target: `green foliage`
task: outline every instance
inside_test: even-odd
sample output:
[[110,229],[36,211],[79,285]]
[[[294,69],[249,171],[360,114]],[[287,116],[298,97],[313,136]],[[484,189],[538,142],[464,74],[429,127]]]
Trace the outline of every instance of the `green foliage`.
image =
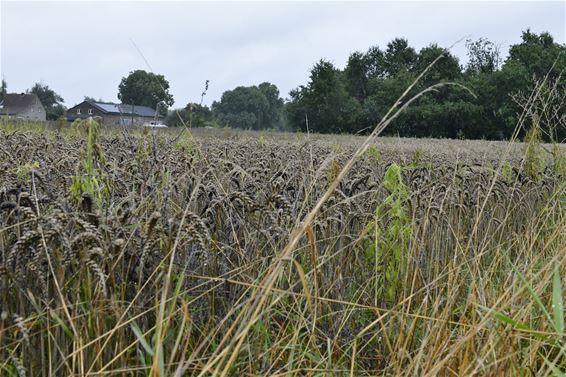
[[530,178],[536,181],[540,180],[542,172],[544,171],[545,165],[541,143],[541,134],[538,122],[538,116],[533,113],[533,119],[532,126],[526,135],[525,139],[526,147],[524,165],[524,171]]
[[356,99],[351,97],[346,89],[343,73],[331,63],[321,59],[311,70],[309,83],[290,92],[292,100],[288,105],[286,110],[288,119],[295,129],[321,133],[332,133],[353,132],[357,131],[357,118],[361,109],[360,105]]
[[[429,70],[424,77],[420,84],[426,87],[442,81],[455,81],[459,79],[462,74],[458,59],[458,58],[446,50],[440,47],[435,43],[423,48],[419,52],[412,72],[417,75],[424,71],[437,57],[442,55],[442,58],[433,66]],[[438,94],[447,94],[441,92]]]
[[[547,346],[542,348],[539,352],[543,353],[541,356],[549,367],[558,375],[556,372],[565,373],[561,371],[566,370],[566,355],[563,348],[563,340],[566,335],[565,328],[565,313],[564,309],[562,284],[560,270],[560,264],[557,260],[554,265],[552,280],[548,288],[551,292],[550,301],[550,311],[543,302],[543,297],[537,292],[524,275],[518,271],[516,267],[512,265],[513,269],[528,292],[532,300],[537,313],[533,313],[532,318],[542,318],[541,320],[534,323],[529,324],[518,321],[498,311],[492,309],[484,308],[494,316],[494,318],[501,322],[511,326],[518,331],[530,334],[542,341]],[[546,357],[550,355],[558,360],[557,364],[551,361]],[[550,333],[545,329],[544,320],[551,329]],[[538,312],[542,313],[542,317],[538,315]]]
[[403,38],[395,38],[387,44],[384,56],[384,70],[387,77],[395,77],[401,73],[413,71],[418,59],[418,55],[413,47],[409,46],[408,40]]
[[474,42],[470,39],[466,40],[467,53],[468,57],[468,62],[466,66],[466,73],[477,74],[484,73],[488,74],[497,71],[500,67],[502,60],[499,49],[499,46],[485,38],[480,38]]
[[22,164],[18,165],[15,169],[14,172],[16,175],[17,179],[19,183],[25,183],[28,179],[31,173],[34,171],[39,169],[39,162],[35,161],[34,162]]
[[93,199],[95,204],[100,206],[108,201],[110,189],[107,179],[105,178],[101,168],[105,161],[104,155],[98,143],[99,131],[99,126],[97,122],[91,119],[76,122],[75,126],[83,128],[86,133],[86,147],[81,164],[72,181],[69,191],[72,200],[77,204],[81,202],[84,194],[88,195]]
[[184,108],[171,111],[164,120],[165,124],[170,127],[180,127],[184,126],[191,127],[216,127],[218,126],[211,110],[207,106],[194,103],[190,103]]
[[411,165],[412,168],[416,168],[421,167],[421,166],[423,162],[423,153],[421,149],[417,148],[414,153]]
[[188,133],[183,133],[176,141],[174,147],[176,150],[180,151],[189,155],[193,155],[198,158],[200,155],[199,149],[195,143],[193,136]]
[[378,149],[374,146],[370,146],[372,147],[369,147],[366,153],[370,156],[374,158],[377,162],[380,162],[382,158],[381,154]]
[[515,63],[521,65],[525,68],[529,75],[535,75],[540,78],[544,77],[548,72],[552,65],[556,62],[556,69],[550,74],[550,78],[556,78],[566,67],[566,46],[555,42],[553,36],[546,32],[539,34],[533,33],[528,29],[522,33],[522,42],[518,44],[510,46],[509,52],[509,56],[506,61],[506,64]]
[[[513,98],[519,93],[530,93],[533,77],[540,79],[548,73],[556,60],[556,65],[549,75],[549,79],[559,81],[556,90],[550,92],[559,94],[555,103],[562,100],[566,83],[564,76],[559,74],[566,69],[566,47],[555,42],[549,33],[535,34],[527,30],[523,33],[521,42],[511,46],[509,56],[503,65],[498,46],[484,37],[474,41],[468,40],[466,44],[469,61],[463,68],[455,56],[433,43],[417,52],[405,39],[396,38],[387,44],[384,50],[375,45],[365,52],[356,51],[350,54],[345,69],[340,70],[326,60],[320,60],[311,70],[309,81],[290,92],[290,99],[285,108],[289,126],[296,130],[306,131],[307,127],[312,131],[323,133],[368,133],[381,119],[387,110],[426,67],[438,57],[443,56],[423,77],[410,94],[414,94],[436,83],[448,81],[460,83],[471,89],[475,98],[466,90],[444,87],[417,100],[397,119],[387,128],[386,133],[402,136],[485,139],[503,139],[511,137],[522,109]],[[561,140],[566,138],[565,128],[551,130],[544,122],[542,137],[546,140]],[[552,108],[563,114],[564,104],[554,103]],[[557,124],[554,118],[549,124]]]
[[65,114],[66,108],[61,104],[64,102],[63,98],[48,86],[40,83],[36,83],[32,88],[27,91],[29,93],[36,94],[46,111],[47,120],[56,120]]
[[553,143],[551,152],[553,160],[552,168],[554,173],[562,177],[566,177],[566,155],[561,149],[559,144]]
[[504,180],[508,183],[512,183],[513,179],[513,170],[511,165],[506,161],[505,160],[502,166],[502,176]]
[[97,100],[96,98],[89,96],[84,96],[84,101],[95,102],[106,102],[101,98],[100,98]]
[[234,128],[260,130],[261,129],[279,129],[282,127],[281,112],[283,105],[283,101],[279,96],[279,91],[276,86],[265,81],[258,86],[251,86],[247,87],[241,86],[223,93],[220,102],[214,101],[212,105],[212,110],[220,125]]
[[[158,104],[163,101],[168,106],[172,106],[174,102],[173,96],[169,92],[169,83],[163,75],[156,74],[142,70],[136,70],[129,73],[128,77],[123,77],[119,85],[118,99],[123,103],[135,105],[146,106],[156,109]],[[160,109],[162,112],[166,109]]]
[[390,193],[383,203],[375,210],[375,220],[366,226],[369,238],[365,243],[365,254],[369,261],[374,263],[375,269],[375,302],[386,300],[391,302],[395,299],[401,288],[402,281],[407,265],[407,259],[412,233],[412,223],[408,207],[409,191],[402,178],[402,169],[399,165],[394,163],[385,171],[383,186]]
[[7,94],[7,84],[5,80],[6,79],[2,79],[1,81],[0,92],[0,99],[3,98],[4,95]]

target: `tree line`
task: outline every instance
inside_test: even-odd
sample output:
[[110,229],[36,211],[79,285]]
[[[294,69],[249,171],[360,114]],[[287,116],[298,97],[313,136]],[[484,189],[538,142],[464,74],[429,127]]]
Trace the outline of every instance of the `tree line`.
[[[498,46],[487,39],[466,42],[468,61],[464,67],[460,65],[457,57],[433,43],[417,52],[406,39],[398,38],[388,43],[385,49],[371,47],[365,52],[351,53],[345,68],[340,70],[327,60],[320,59],[311,70],[308,83],[292,91],[285,110],[288,123],[294,130],[339,133],[367,133],[375,126],[399,97],[437,57],[442,56],[426,73],[410,92],[409,98],[434,84],[445,82],[456,83],[460,86],[443,86],[419,98],[388,127],[387,133],[403,136],[487,139],[505,139],[511,136],[535,82],[546,77],[547,84],[542,89],[558,91],[559,96],[549,96],[558,100],[548,106],[555,106],[552,111],[564,122],[566,89],[566,47],[555,42],[549,33],[535,34],[528,30],[522,33],[521,43],[510,46],[508,57],[503,62]],[[554,127],[551,123],[544,125],[547,139],[562,140],[566,139],[566,129]]]
[[[258,86],[240,87],[224,92],[220,100],[213,102],[211,108],[192,103],[168,116],[168,125],[176,126],[189,123],[193,126],[221,126],[246,129],[279,129],[307,132],[368,134],[400,96],[435,59],[440,58],[424,75],[410,92],[408,98],[435,84],[444,83],[457,84],[440,86],[417,99],[386,129],[386,134],[408,137],[421,137],[482,139],[507,139],[512,136],[518,120],[537,81],[545,80],[546,84],[539,89],[550,93],[546,109],[534,109],[543,112],[551,108],[552,118],[539,122],[546,140],[562,141],[566,139],[565,119],[566,93],[566,45],[557,43],[547,32],[537,34],[528,30],[522,33],[521,42],[510,46],[507,59],[503,60],[498,45],[484,38],[466,41],[468,62],[464,65],[449,51],[433,43],[417,51],[406,39],[398,38],[391,41],[383,48],[372,46],[367,51],[350,53],[345,69],[340,69],[327,59],[321,59],[312,66],[307,83],[291,91],[286,102],[282,99],[276,86],[267,82]],[[525,130],[520,130],[519,137],[523,137]]]
[[[188,103],[185,107],[167,111],[175,102],[169,91],[169,83],[164,76],[141,70],[131,71],[119,84],[117,97],[124,103],[148,106],[158,110],[168,126],[223,127],[258,130],[271,129],[308,132],[365,134],[370,132],[402,94],[431,63],[440,57],[411,90],[407,99],[433,85],[445,83],[415,100],[386,130],[385,134],[414,137],[506,139],[510,137],[537,81],[545,80],[546,84],[538,89],[548,98],[544,109],[535,109],[531,117],[539,111],[553,115],[539,120],[544,139],[564,142],[566,138],[565,119],[566,105],[566,45],[555,42],[553,36],[545,32],[537,34],[528,30],[523,32],[519,43],[510,46],[507,58],[503,60],[498,45],[484,38],[466,41],[468,61],[462,66],[458,58],[449,51],[433,43],[417,51],[405,38],[395,38],[384,47],[372,46],[366,52],[355,51],[350,54],[343,70],[326,59],[321,59],[312,66],[307,83],[291,91],[286,101],[281,97],[278,87],[268,82],[250,86],[240,86],[224,92],[219,100],[213,102],[211,107],[201,104],[208,88],[208,79],[200,103]],[[46,85],[38,83],[27,92],[36,93],[46,108],[48,119],[56,119],[64,115],[63,99]],[[2,79],[2,92],[6,93],[6,83]]]

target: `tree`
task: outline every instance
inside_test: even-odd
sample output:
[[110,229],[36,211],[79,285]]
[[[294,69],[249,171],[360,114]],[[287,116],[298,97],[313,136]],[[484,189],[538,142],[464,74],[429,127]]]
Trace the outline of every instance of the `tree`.
[[2,79],[0,89],[0,98],[3,98],[4,95],[7,94],[7,84],[5,80],[6,79]]
[[448,51],[440,47],[436,44],[432,44],[423,48],[419,52],[413,67],[413,71],[415,75],[422,73],[432,62],[440,56],[442,56],[426,73],[421,82],[422,85],[427,86],[438,83],[442,81],[453,81],[459,78],[462,74],[460,65],[457,57],[452,54]]
[[544,135],[551,135],[554,140],[561,140],[566,136],[566,131],[559,130],[556,119],[563,119],[564,107],[561,103],[566,91],[566,46],[555,42],[549,33],[535,34],[528,30],[522,33],[522,41],[510,47],[509,56],[502,65],[499,47],[483,37],[476,41],[467,40],[468,62],[464,70],[454,55],[435,44],[431,44],[417,52],[402,38],[396,38],[389,42],[383,51],[377,45],[364,52],[351,53],[345,68],[341,71],[328,62],[321,59],[311,70],[308,83],[297,88],[290,93],[291,100],[285,106],[286,119],[294,129],[305,131],[308,123],[308,129],[318,132],[359,132],[372,129],[399,97],[434,60],[441,57],[414,86],[408,94],[409,98],[431,85],[447,81],[459,83],[470,89],[475,95],[460,87],[449,86],[439,87],[419,98],[387,128],[385,132],[406,136],[461,137],[498,139],[511,137],[516,126],[518,117],[523,110],[518,100],[534,90],[533,78],[539,83],[546,76],[547,88],[538,97],[545,95],[552,100],[545,108],[536,110],[537,114],[552,109],[552,120],[538,120]]
[[386,62],[385,53],[377,46],[373,46],[368,49],[365,55],[365,60],[367,72],[368,79],[376,78],[380,78],[382,79],[386,77]]
[[349,55],[347,64],[344,71],[346,82],[346,86],[350,95],[362,102],[367,97],[367,87],[369,76],[369,60],[366,55],[360,52],[355,52]]
[[550,72],[550,78],[558,77],[561,72],[566,68],[566,45],[556,43],[553,38],[549,33],[545,32],[538,35],[528,29],[522,33],[522,42],[511,46],[509,50],[509,55],[505,62],[505,65],[512,64],[519,64],[526,68],[529,75],[535,75],[539,78],[543,77],[548,73],[555,61],[557,63],[553,72]]
[[304,131],[308,129],[315,132],[326,133],[355,132],[359,129],[357,120],[361,110],[360,103],[347,92],[343,73],[330,62],[321,59],[311,70],[309,83],[290,92],[291,100],[287,105],[287,117],[293,128]]
[[387,44],[387,47],[384,56],[384,66],[385,74],[389,77],[394,77],[402,71],[411,71],[418,58],[416,51],[408,45],[407,39],[401,38],[396,38]]
[[[517,120],[523,109],[514,99],[519,93],[531,93],[533,89],[533,79],[539,80],[546,76],[547,82],[556,82],[556,87],[558,91],[566,89],[566,80],[564,76],[566,69],[566,46],[554,42],[553,37],[548,33],[535,34],[528,30],[522,33],[522,41],[517,44],[510,46],[509,55],[499,70],[482,69],[469,72],[466,84],[471,87],[478,97],[476,101],[483,109],[482,137],[493,138],[509,138],[513,133],[517,124]],[[543,135],[549,134],[551,130],[543,129]],[[520,130],[519,137],[524,137],[524,130]]]
[[[136,70],[129,73],[128,77],[123,77],[119,85],[118,99],[123,103],[134,105],[147,106],[156,109],[158,103],[163,101],[167,106],[171,106],[175,103],[173,97],[169,92],[169,82],[165,79],[163,75],[156,74],[142,70]],[[163,107],[161,111],[167,111]]]
[[[461,69],[457,58],[434,43],[422,49],[418,53],[403,39],[395,39],[388,44],[387,51],[384,53],[376,47],[371,48],[365,55],[365,70],[367,79],[366,88],[367,97],[361,102],[362,110],[359,119],[360,127],[369,130],[373,128],[400,96],[414,81],[419,74],[423,71],[438,57],[443,56],[426,74],[409,94],[411,96],[431,85],[444,81],[453,81],[461,77]],[[418,133],[430,136],[430,124],[435,124],[437,120],[430,118],[439,112],[432,108],[449,99],[453,88],[441,88],[434,93],[428,94],[429,99],[416,101],[411,107],[425,106],[421,109],[426,111],[421,114],[422,121],[410,125],[408,121],[396,120],[385,132],[389,133],[412,136],[418,123]]]
[[95,102],[103,102],[105,101],[101,98],[98,99],[98,100],[94,97],[88,96],[84,96],[84,101]]
[[65,115],[66,110],[62,103],[64,102],[63,98],[58,94],[54,90],[50,89],[48,85],[44,85],[40,83],[36,83],[32,88],[27,91],[27,93],[35,94],[39,99],[46,111],[47,120],[56,120],[61,117]]
[[189,103],[185,108],[173,110],[167,116],[164,121],[167,126],[172,127],[190,126],[191,127],[210,127],[217,126],[212,112],[209,107],[194,103]]
[[265,124],[267,128],[272,128],[277,129],[281,128],[282,124],[281,114],[284,103],[283,99],[280,96],[279,90],[276,85],[272,84],[268,82],[263,82],[257,87],[264,96],[268,103],[268,109],[265,115]]
[[281,110],[283,106],[283,101],[279,96],[279,91],[276,86],[267,82],[265,82],[257,86],[251,86],[247,87],[241,86],[223,93],[220,102],[215,101],[212,105],[212,110],[215,116],[221,125],[227,126],[235,128],[260,130],[259,129],[281,128]]
[[471,39],[466,40],[467,54],[469,60],[466,66],[466,71],[473,74],[484,73],[492,73],[496,71],[500,68],[502,61],[499,48],[496,44],[484,38],[481,38],[473,42]]

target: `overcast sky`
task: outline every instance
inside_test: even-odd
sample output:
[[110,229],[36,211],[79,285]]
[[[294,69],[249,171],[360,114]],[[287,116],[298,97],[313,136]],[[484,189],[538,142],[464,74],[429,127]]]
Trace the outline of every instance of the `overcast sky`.
[[[530,28],[535,32],[549,31],[559,43],[565,43],[566,2],[372,2],[206,2],[14,2],[0,1],[1,22],[0,73],[7,80],[9,92],[22,92],[39,81],[56,90],[70,107],[83,100],[84,95],[117,102],[117,88],[121,78],[136,69],[150,70],[132,42],[137,45],[155,72],[163,74],[170,84],[176,107],[183,107],[189,102],[199,102],[205,80],[210,80],[209,91],[203,103],[210,104],[219,99],[223,91],[242,85],[252,85],[268,81],[278,86],[285,99],[290,90],[307,82],[309,70],[317,60],[324,57],[343,69],[350,52],[365,51],[372,45],[384,46],[394,37],[405,37],[417,50],[434,41],[445,48],[466,35],[474,38],[485,37],[501,45],[505,54],[509,45],[520,42],[521,31]],[[463,64],[467,58],[463,42],[452,49]]]

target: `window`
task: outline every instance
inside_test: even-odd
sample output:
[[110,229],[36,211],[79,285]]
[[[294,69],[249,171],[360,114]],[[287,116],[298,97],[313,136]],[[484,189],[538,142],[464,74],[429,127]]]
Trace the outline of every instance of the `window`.
[[93,113],[93,109],[89,109],[88,112],[89,115],[92,115]]
[[79,109],[81,108],[77,109],[77,115],[80,115],[81,113],[81,109]]

